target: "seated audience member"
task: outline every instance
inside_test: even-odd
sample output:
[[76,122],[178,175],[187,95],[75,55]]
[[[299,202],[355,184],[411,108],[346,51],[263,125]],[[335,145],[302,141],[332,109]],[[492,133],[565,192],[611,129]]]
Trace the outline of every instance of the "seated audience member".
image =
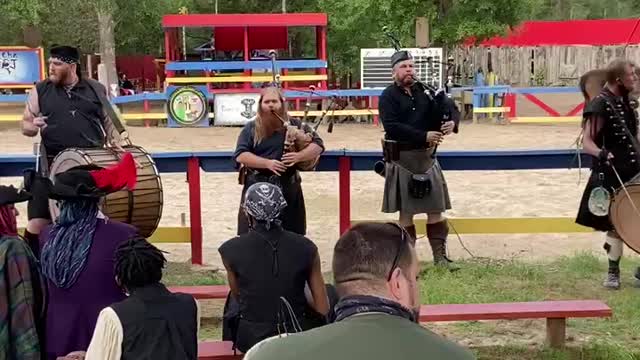
[[48,299],[46,321],[46,358],[52,360],[78,350],[87,350],[100,311],[111,304],[124,300],[125,296],[116,282],[113,275],[115,250],[122,243],[138,233],[133,226],[108,219],[98,208],[101,198],[126,186],[131,190],[136,184],[136,170],[132,155],[127,152],[122,161],[116,166],[105,169],[88,170],[87,167],[77,167],[56,175],[54,184],[49,183],[49,197],[59,201],[60,213],[54,224],[46,227],[40,235],[41,253],[41,270],[48,282]]
[[162,273],[166,260],[162,252],[143,238],[136,237],[120,245],[116,251],[115,276],[123,291],[130,295],[127,299],[103,309],[100,313],[87,353],[77,352],[68,355],[63,359],[108,360],[168,359],[183,360],[197,360],[197,336],[199,328],[199,306],[192,296],[184,294],[173,294],[161,283]]
[[16,218],[19,214],[14,204],[30,199],[31,195],[25,191],[21,191],[11,186],[0,186],[0,359],[40,360],[42,355],[42,335],[44,315],[44,297],[45,293],[44,282],[40,277],[37,260],[26,242],[17,235],[17,222]]
[[[304,236],[284,229],[278,217],[286,203],[280,188],[270,183],[262,182],[250,186],[247,190],[243,204],[249,224],[249,232],[226,241],[219,249],[226,270],[231,291],[225,313],[225,317],[230,324],[229,329],[223,330],[223,339],[234,341],[234,347],[243,352],[249,350],[255,343],[289,329],[293,328],[281,297],[289,303],[303,330],[325,324],[324,317],[330,311],[317,248],[313,242]],[[312,300],[310,305],[305,294],[305,286],[308,284]],[[317,321],[319,315],[322,319],[321,323]]]
[[420,326],[418,318],[420,304],[417,278],[419,273],[419,263],[409,235],[406,230],[393,223],[361,223],[354,226],[341,237],[335,245],[333,261],[334,279],[340,300],[335,308],[336,321],[329,325],[292,336],[268,339],[258,344],[245,355],[244,360],[304,359],[309,360],[355,360],[396,359],[453,360],[474,359],[472,353]]

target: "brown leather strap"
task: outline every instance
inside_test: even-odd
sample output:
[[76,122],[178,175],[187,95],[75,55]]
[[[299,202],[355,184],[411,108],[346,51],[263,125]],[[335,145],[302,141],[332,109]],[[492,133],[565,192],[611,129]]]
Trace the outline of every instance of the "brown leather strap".
[[110,102],[107,98],[105,94],[97,87],[97,82],[91,79],[87,79],[87,83],[89,84],[96,94],[99,99],[106,114],[111,120],[115,127],[117,131],[121,134],[126,131],[120,118],[119,112],[114,109],[115,105]]

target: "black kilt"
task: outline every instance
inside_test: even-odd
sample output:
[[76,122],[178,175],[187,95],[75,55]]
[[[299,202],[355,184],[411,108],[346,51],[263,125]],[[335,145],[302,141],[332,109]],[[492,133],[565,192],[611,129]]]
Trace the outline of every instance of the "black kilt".
[[[621,185],[613,170],[610,166],[601,167],[597,166],[592,169],[591,174],[584,190],[576,219],[576,223],[584,226],[593,228],[594,230],[606,232],[616,230],[611,222],[609,215],[601,216],[597,216],[590,212],[588,205],[590,195],[592,190],[600,185],[599,174],[604,173],[604,178],[602,182],[602,186],[609,191],[613,198],[615,191],[621,187]],[[637,173],[634,168],[624,167],[619,167],[618,172],[623,183],[625,184],[637,175]]]
[[[238,214],[237,231],[238,235],[246,233],[250,230],[247,218],[242,207],[242,205],[246,191],[250,186],[258,182],[270,182],[280,186],[287,204],[278,218],[282,221],[282,225],[285,230],[297,233],[301,235],[306,235],[306,209],[301,184],[301,178],[298,172],[288,172],[279,177],[272,174],[271,175],[260,172],[250,171],[246,178],[242,192]],[[280,181],[273,181],[277,178]]]

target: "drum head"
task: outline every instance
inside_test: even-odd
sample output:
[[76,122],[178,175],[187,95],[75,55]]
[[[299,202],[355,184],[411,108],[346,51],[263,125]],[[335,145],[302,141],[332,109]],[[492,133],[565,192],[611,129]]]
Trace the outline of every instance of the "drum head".
[[617,190],[610,209],[610,219],[616,231],[625,244],[638,253],[640,252],[640,184],[627,184],[626,187],[629,197],[623,189]]
[[[105,215],[111,219],[133,225],[137,228],[140,235],[144,237],[150,237],[158,227],[162,215],[163,199],[162,184],[155,163],[149,154],[139,147],[135,146],[126,146],[125,150],[132,153],[137,164],[137,181],[135,190],[131,191],[125,189],[108,195],[104,199],[102,210]],[[77,166],[94,165],[102,167],[108,167],[116,164],[119,160],[118,156],[112,151],[107,149],[67,149],[61,153],[53,160],[50,171],[52,182],[55,175]],[[53,220],[60,216],[56,200],[50,200],[50,211]]]

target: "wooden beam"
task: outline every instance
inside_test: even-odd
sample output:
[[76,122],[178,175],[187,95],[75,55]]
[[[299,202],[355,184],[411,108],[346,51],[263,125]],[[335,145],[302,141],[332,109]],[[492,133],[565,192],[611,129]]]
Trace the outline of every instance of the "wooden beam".
[[430,42],[429,39],[430,36],[429,31],[429,20],[425,17],[416,17],[415,29],[416,47],[421,48],[427,48]]
[[[191,229],[188,227],[159,227],[154,233],[148,240],[153,243],[190,243]],[[19,234],[24,234],[24,227],[17,230]]]
[[553,117],[545,116],[543,117],[519,117],[513,118],[508,121],[511,123],[521,123],[542,124],[565,123],[579,123],[583,120],[581,116],[565,116]]
[[[241,76],[207,77],[178,77],[166,78],[166,83],[211,83],[256,82],[272,82],[272,76],[257,75],[255,76]],[[327,75],[317,75],[285,75],[280,77],[280,81],[318,81],[327,80]]]
[[476,113],[499,113],[510,112],[511,108],[509,107],[484,107],[480,108],[473,108],[473,112]]
[[[593,229],[576,224],[573,217],[516,217],[512,218],[448,218],[451,227],[450,232],[452,233],[456,232],[462,234],[522,234],[561,233],[584,233],[593,232]],[[422,234],[426,233],[426,220],[422,219],[415,220],[417,234]],[[351,225],[356,223],[370,220],[352,220]]]

